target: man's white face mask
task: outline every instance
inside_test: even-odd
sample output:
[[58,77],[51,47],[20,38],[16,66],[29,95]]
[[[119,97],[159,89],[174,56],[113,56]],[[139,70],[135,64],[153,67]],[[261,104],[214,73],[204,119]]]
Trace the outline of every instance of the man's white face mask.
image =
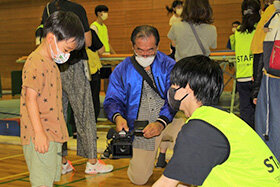
[[149,57],[145,57],[138,55],[135,51],[135,58],[138,63],[143,67],[145,68],[149,66],[153,63],[154,60],[156,55],[148,56]]

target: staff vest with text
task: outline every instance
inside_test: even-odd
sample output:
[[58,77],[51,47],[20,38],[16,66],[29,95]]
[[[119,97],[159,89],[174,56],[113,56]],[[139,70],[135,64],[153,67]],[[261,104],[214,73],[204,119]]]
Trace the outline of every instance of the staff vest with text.
[[235,45],[236,63],[236,78],[248,78],[253,76],[253,55],[250,49],[251,48],[251,44],[255,31],[254,29],[254,31],[250,33],[246,32],[241,33],[240,31],[236,31],[235,34]]
[[230,148],[229,156],[225,162],[213,168],[205,180],[202,186],[205,187],[253,187],[280,187],[280,174],[279,163],[271,151],[250,126],[249,126],[242,120],[235,115],[210,106],[202,106],[196,110],[188,120],[197,119],[202,120],[210,124],[222,132],[229,142]]
[[98,31],[97,34],[100,40],[103,44],[105,48],[105,52],[108,52],[109,54],[110,50],[109,42],[108,33],[107,27],[103,22],[103,25],[99,24],[96,20],[95,22],[91,23],[96,26]]

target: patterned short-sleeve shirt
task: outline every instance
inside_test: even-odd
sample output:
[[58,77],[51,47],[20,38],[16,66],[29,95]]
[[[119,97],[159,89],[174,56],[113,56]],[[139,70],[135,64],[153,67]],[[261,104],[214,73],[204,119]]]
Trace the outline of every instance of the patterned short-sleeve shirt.
[[24,146],[30,143],[30,139],[34,140],[35,135],[34,130],[29,117],[26,105],[26,88],[31,88],[37,92],[37,102],[39,110],[39,114],[41,121],[42,126],[49,140],[49,141],[60,142],[64,142],[68,140],[68,133],[66,125],[63,114],[62,103],[62,89],[59,69],[55,63],[51,60],[42,57],[36,50],[30,54],[25,63],[22,74],[22,82],[23,80],[20,103],[21,123],[21,141]]

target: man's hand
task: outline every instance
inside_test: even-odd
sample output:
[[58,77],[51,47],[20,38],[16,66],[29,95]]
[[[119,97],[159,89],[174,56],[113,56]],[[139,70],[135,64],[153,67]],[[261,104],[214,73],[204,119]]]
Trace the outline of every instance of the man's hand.
[[37,133],[35,136],[34,144],[35,150],[36,151],[40,153],[44,153],[48,152],[49,145],[49,141],[45,133],[43,132],[41,133]]
[[127,127],[127,122],[123,117],[119,115],[120,116],[117,116],[115,120],[116,124],[116,131],[119,132],[124,129],[124,130],[128,132],[129,130],[128,125]]
[[162,124],[158,122],[155,122],[151,123],[144,128],[143,131],[144,134],[142,135],[146,138],[152,138],[152,137],[160,135],[161,133],[164,128]]

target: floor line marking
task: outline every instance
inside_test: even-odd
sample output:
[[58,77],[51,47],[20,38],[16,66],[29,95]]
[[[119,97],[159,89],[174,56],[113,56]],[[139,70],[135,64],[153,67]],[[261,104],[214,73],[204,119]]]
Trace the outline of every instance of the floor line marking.
[[26,175],[30,173],[28,172],[22,172],[24,173],[14,174],[16,175],[11,175],[4,177],[0,178],[0,181],[3,180],[16,177],[19,176]]
[[[63,184],[56,185],[56,186],[61,187],[66,187],[66,185],[73,184],[77,182],[78,182],[88,179],[85,177],[83,178],[77,179],[70,182],[67,182]],[[109,174],[107,173],[99,173],[95,175],[93,175],[90,177],[87,178],[94,178],[99,176],[102,175]],[[113,172],[128,168],[128,166],[123,166],[125,167],[117,168],[111,171]]]
[[18,156],[23,156],[23,154],[17,154],[19,155],[14,155],[1,158],[0,157],[0,161],[3,160],[11,158],[20,157]]
[[[24,175],[28,175],[30,173],[28,172],[22,172],[24,173],[14,174],[16,175],[11,175],[4,177],[0,178],[0,181],[3,180],[16,177]],[[88,159],[84,158],[82,159],[76,160],[72,162],[73,164],[79,162],[87,160]]]

